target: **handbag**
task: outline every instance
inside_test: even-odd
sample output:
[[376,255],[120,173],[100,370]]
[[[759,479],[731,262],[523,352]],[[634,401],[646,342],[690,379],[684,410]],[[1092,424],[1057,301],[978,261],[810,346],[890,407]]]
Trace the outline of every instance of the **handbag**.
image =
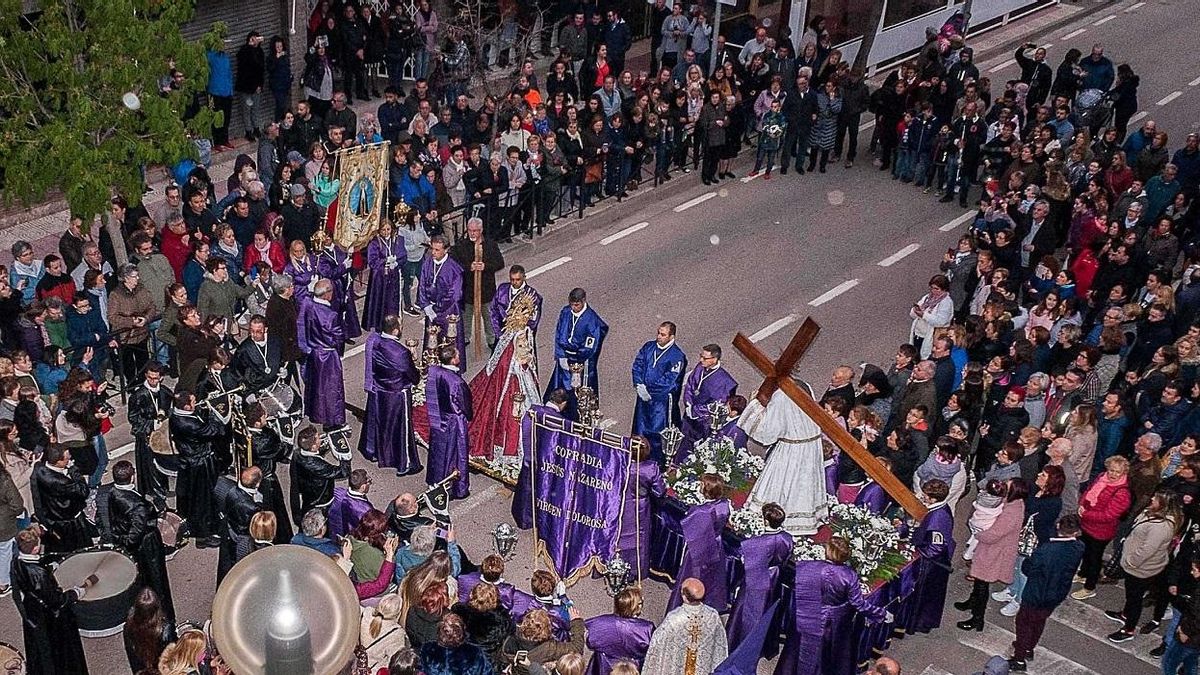
[[1031,556],[1038,544],[1038,537],[1034,528],[1034,520],[1036,513],[1029,516],[1026,522],[1019,533],[1017,552],[1020,556],[1027,557]]
[[603,174],[603,162],[594,162],[586,165],[585,171],[584,182],[586,184],[593,184],[601,181]]
[[1102,569],[1103,576],[1112,579],[1118,579],[1124,577],[1124,571],[1121,565],[1121,560],[1123,556],[1123,550],[1128,534],[1113,542],[1111,556],[1105,564]]

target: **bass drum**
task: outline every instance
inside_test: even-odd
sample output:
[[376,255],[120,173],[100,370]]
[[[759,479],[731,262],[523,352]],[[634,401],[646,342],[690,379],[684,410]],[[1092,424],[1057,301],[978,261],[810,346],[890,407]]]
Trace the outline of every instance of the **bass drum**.
[[25,658],[18,648],[5,642],[0,642],[0,675],[25,675],[26,671],[26,667]]
[[258,396],[258,401],[263,407],[268,419],[276,419],[287,414],[296,412],[302,405],[302,399],[291,386],[281,381],[277,381],[274,385],[263,390]]
[[165,559],[170,560],[177,554],[179,550],[186,546],[189,540],[180,534],[183,529],[183,520],[175,511],[167,510],[161,514],[157,521],[157,525],[165,550]]
[[137,575],[136,565],[130,557],[116,550],[92,550],[74,554],[66,558],[55,571],[54,575],[60,585],[66,589],[82,585],[90,575],[95,574],[98,580],[75,605],[75,613],[80,635],[88,638],[101,638],[119,634],[123,629],[126,615],[132,604],[137,591],[136,583]]

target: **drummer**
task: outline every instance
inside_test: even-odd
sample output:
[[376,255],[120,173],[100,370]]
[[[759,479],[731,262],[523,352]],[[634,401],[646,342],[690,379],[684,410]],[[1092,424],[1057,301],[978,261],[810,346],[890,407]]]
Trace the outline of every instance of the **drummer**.
[[[238,388],[238,381],[231,368],[232,356],[226,349],[219,347],[211,352],[207,360],[207,367],[203,375],[198,379],[195,391],[197,402],[204,401],[224,419],[229,419],[235,406],[239,405],[239,395],[230,392]],[[232,432],[227,423],[226,428],[227,432],[222,440],[213,444],[214,456],[218,474],[225,474],[234,461],[229,445],[232,439]]]
[[166,552],[160,531],[157,526],[158,516],[152,504],[139,492],[135,483],[135,466],[127,460],[119,460],[112,469],[113,488],[108,497],[109,520],[113,543],[129,553],[136,564],[141,582],[154,590],[160,601],[163,613],[167,620],[174,624],[175,614],[166,561]]
[[15,601],[22,618],[27,673],[54,673],[58,675],[81,675],[88,673],[85,657],[73,607],[99,579],[93,573],[80,586],[64,591],[51,571],[50,566],[41,559],[44,549],[39,528],[33,525],[17,534],[18,557],[13,566],[12,582]]
[[30,484],[37,521],[47,528],[46,551],[56,553],[68,553],[90,546],[92,542],[92,529],[84,513],[89,495],[87,480],[74,469],[70,450],[63,446],[52,443],[45,451],[42,462],[38,463],[33,470]]
[[128,416],[135,442],[135,452],[137,488],[142,495],[152,499],[165,499],[168,489],[165,478],[155,466],[153,458],[154,450],[151,443],[151,437],[155,430],[165,424],[173,396],[173,391],[162,383],[165,367],[155,361],[151,361],[143,369],[144,382],[129,395]]
[[269,334],[265,317],[255,314],[249,321],[248,328],[249,337],[240,344],[235,353],[231,370],[241,381],[247,394],[258,394],[276,384],[284,374],[280,338]]

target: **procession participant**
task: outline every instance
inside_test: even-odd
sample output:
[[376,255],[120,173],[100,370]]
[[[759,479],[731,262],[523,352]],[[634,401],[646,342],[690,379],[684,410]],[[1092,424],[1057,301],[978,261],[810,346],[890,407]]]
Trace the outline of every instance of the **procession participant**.
[[[327,429],[346,425],[345,394],[341,356],[345,345],[344,327],[332,305],[334,293],[332,281],[321,279],[314,285],[312,301],[302,306],[298,327],[298,342],[300,350],[306,354],[303,373],[304,391],[304,408],[311,421],[322,425]],[[294,518],[303,515],[293,513]]]
[[[217,410],[222,418],[230,419],[234,405],[238,404],[236,393],[228,393],[239,387],[236,378],[228,366],[232,359],[228,351],[219,347],[211,352],[207,359],[207,368],[196,384],[195,395],[198,402],[204,402],[212,408]],[[232,433],[230,426],[226,424],[224,438],[213,444],[214,456],[218,473],[223,475],[233,462],[231,447]]]
[[154,463],[154,453],[150,443],[151,434],[166,421],[173,396],[172,390],[162,384],[164,368],[159,362],[150,361],[143,370],[144,383],[130,393],[127,413],[135,443],[135,454],[137,486],[137,491],[151,499],[165,498],[167,491],[165,477],[157,469]]
[[25,651],[25,671],[31,675],[87,675],[88,671],[82,643],[78,630],[73,606],[98,580],[95,574],[89,576],[80,586],[67,590],[61,588],[49,565],[41,560],[45,551],[37,528],[28,528],[17,534],[16,543],[18,554],[12,565],[12,582],[14,599],[21,617]]
[[650,674],[691,672],[695,675],[711,675],[715,668],[728,656],[728,646],[724,628],[717,610],[706,604],[706,588],[701,580],[694,578],[681,578],[680,593],[685,603],[669,611],[652,635],[643,666],[642,672]]
[[443,345],[438,352],[438,364],[431,365],[427,374],[426,399],[430,430],[428,466],[426,474],[426,484],[433,485],[443,481],[457,468],[459,474],[450,486],[450,493],[453,499],[464,499],[469,493],[468,448],[468,424],[472,417],[472,402],[470,390],[460,374],[460,350],[451,345]]
[[702,582],[707,591],[703,595],[703,602],[720,613],[728,608],[728,584],[725,552],[721,534],[729,518],[731,506],[725,495],[725,482],[719,475],[707,473],[701,476],[699,481],[701,494],[706,501],[689,509],[681,524],[686,546],[678,574],[679,580],[673,590],[668,603],[668,611],[677,607],[685,600],[683,589],[686,580],[693,577]]
[[418,285],[417,304],[426,317],[426,331],[430,325],[438,325],[440,339],[447,339],[451,316],[455,316],[455,342],[460,367],[466,367],[465,334],[463,327],[463,268],[448,255],[448,242],[441,234],[430,238],[429,253],[422,262]]
[[245,541],[250,535],[249,531],[251,519],[260,509],[263,498],[259,488],[262,478],[262,472],[258,467],[251,466],[241,469],[236,488],[226,491],[223,501],[219,506],[223,522],[216,575],[217,587],[237,562],[239,546],[245,546]]
[[267,320],[264,316],[256,314],[248,322],[248,337],[240,343],[234,355],[230,369],[243,386],[247,397],[251,394],[257,394],[271,387],[285,375],[281,340],[268,330]]
[[333,501],[328,510],[328,534],[335,538],[347,535],[356,528],[366,512],[374,508],[368,496],[372,481],[366,470],[360,468],[350,471],[347,489],[343,490],[335,488]]
[[555,367],[546,387],[546,393],[561,388],[568,392],[569,397],[566,416],[572,419],[579,419],[577,401],[571,380],[571,365],[582,365],[581,386],[590,387],[595,395],[599,395],[598,360],[609,327],[588,304],[586,292],[583,288],[575,288],[569,293],[568,304],[560,312],[556,328],[555,343]]
[[851,554],[850,543],[845,539],[835,535],[825,545],[826,561],[803,561],[796,564],[793,607],[795,623],[774,671],[774,675],[852,675],[857,672],[853,624],[859,614],[871,623],[892,622],[892,616],[883,608],[873,604],[863,596],[858,575],[847,563]]
[[637,587],[630,587],[620,591],[613,599],[613,613],[593,617],[584,621],[587,633],[586,644],[592,655],[586,671],[587,675],[608,675],[617,661],[626,660],[634,662],[640,667],[646,656],[655,626],[652,622],[641,617],[644,604],[641,589]]
[[622,506],[622,512],[615,550],[635,571],[639,580],[649,576],[651,545],[650,539],[651,521],[651,499],[665,497],[666,489],[660,464],[652,458],[649,441],[643,436],[632,436],[631,441],[631,459]]
[[338,316],[347,342],[362,335],[356,304],[357,295],[353,288],[354,279],[353,256],[336,245],[330,236],[324,230],[320,230],[312,236],[317,263],[317,275],[332,282],[333,292],[331,306]]
[[679,403],[687,362],[685,354],[675,343],[676,325],[668,320],[659,325],[655,340],[646,342],[638,352],[632,368],[632,379],[637,397],[633,414],[632,433],[649,438],[652,458],[660,462],[664,461],[661,433],[666,427],[680,424]]
[[190,391],[176,391],[169,419],[169,432],[179,456],[180,466],[176,487],[179,513],[186,522],[187,531],[195,538],[197,547],[217,547],[221,542],[216,530],[216,510],[213,497],[218,474],[215,463],[213,444],[226,438],[226,422],[210,410],[205,420],[196,414],[196,398]]
[[281,367],[289,373],[288,378],[298,386],[300,382],[299,365],[303,360],[305,354],[300,350],[298,339],[299,303],[295,296],[295,288],[292,277],[286,273],[272,277],[273,295],[267,304],[265,317],[268,333],[278,339],[280,346]]
[[[533,503],[531,473],[531,455],[527,452],[522,459],[522,465],[514,491],[511,513],[517,526],[523,529],[530,529],[533,525]],[[548,393],[544,404],[535,404],[527,411],[526,416],[536,415],[540,413],[549,414],[566,419],[570,419],[563,413],[568,404],[568,393],[562,389],[556,389]]]
[[509,268],[509,281],[499,285],[490,304],[489,314],[492,334],[497,335],[501,334],[503,326],[508,315],[509,309],[514,301],[523,294],[531,295],[534,310],[528,321],[528,326],[536,338],[537,328],[541,318],[543,300],[541,295],[527,283],[525,267],[518,265],[514,265]]
[[41,462],[34,467],[30,479],[30,488],[36,519],[48,530],[45,534],[45,550],[50,553],[68,553],[92,545],[92,529],[84,513],[89,494],[87,478],[74,469],[70,450],[62,445],[52,444],[45,451]]
[[433,520],[419,512],[419,505],[416,496],[408,492],[399,494],[389,505],[387,511],[389,528],[397,534],[402,546],[408,546],[413,532],[420,527],[433,524]]
[[370,272],[362,318],[362,328],[367,331],[381,330],[386,316],[401,314],[405,304],[402,294],[402,268],[406,260],[406,250],[403,238],[396,236],[395,226],[386,218],[381,220],[377,236],[368,243],[366,253],[366,264]]
[[683,407],[682,424],[683,438],[674,461],[679,462],[686,460],[695,444],[710,436],[712,415],[708,405],[719,402],[724,404],[736,393],[737,382],[721,364],[722,349],[718,344],[708,344],[701,349],[698,362],[684,384],[682,394]]
[[368,335],[366,345],[364,387],[367,394],[366,409],[360,441],[360,452],[368,461],[377,461],[380,468],[393,468],[399,476],[414,474],[422,469],[412,422],[412,389],[420,381],[420,373],[414,362],[412,351],[401,342],[401,318],[396,314],[390,314],[380,320],[379,332]]
[[[483,234],[483,220],[477,217],[468,218],[466,226],[467,236],[457,240],[450,251],[450,255],[464,270],[463,283],[464,320],[467,324],[469,333],[468,342],[479,339],[475,332],[474,312],[475,284],[475,271],[480,272],[480,309],[483,329],[489,349],[494,348],[500,331],[495,329],[497,322],[491,313],[491,307],[497,292],[494,274],[504,268],[505,262],[498,244]],[[480,247],[479,259],[477,263],[476,246]]]
[[331,454],[338,460],[338,464],[331,464],[323,458],[326,448],[322,434],[313,426],[307,426],[298,433],[297,446],[300,451],[292,460],[290,470],[290,504],[294,521],[299,525],[308,511],[315,508],[323,510],[333,501],[335,481],[348,478],[351,471],[350,465],[351,455],[341,453],[334,449]]
[[457,577],[459,602],[467,602],[474,587],[480,584],[489,584],[496,588],[499,598],[499,604],[507,610],[511,610],[516,589],[503,578],[505,567],[504,559],[500,556],[495,554],[490,554],[481,561],[478,571],[462,574]]
[[[738,589],[727,625],[727,634],[730,647],[734,650],[752,631],[767,609],[778,597],[780,569],[791,557],[793,545],[792,535],[781,529],[786,515],[778,504],[771,503],[763,506],[762,511],[766,529],[763,534],[748,538],[742,542],[741,553],[745,571],[742,585]],[[773,640],[769,640],[770,645],[764,653],[767,658],[773,658],[777,646]]]
[[[261,509],[270,511],[276,515],[276,535],[274,541],[278,544],[291,542],[293,534],[292,523],[289,518],[283,493],[278,474],[278,462],[287,461],[290,455],[290,448],[286,447],[276,432],[267,426],[266,412],[260,402],[246,404],[244,411],[247,432],[244,436],[239,434],[238,441],[243,443],[248,441],[250,445],[251,463],[261,471],[262,479],[258,488],[262,496]],[[245,452],[243,447],[240,452]]]
[[953,510],[948,506],[949,486],[939,479],[931,479],[922,485],[920,499],[928,507],[928,512],[914,531],[910,539],[914,548],[920,555],[917,561],[918,597],[906,626],[908,633],[926,633],[940,626],[955,547],[953,536]]
[[744,396],[733,394],[727,399],[726,404],[728,408],[727,417],[718,430],[718,436],[729,439],[736,449],[746,449],[748,442],[748,435],[738,424],[741,415],[747,406],[747,401]]
[[308,253],[305,243],[301,240],[295,240],[290,244],[288,260],[284,267],[284,274],[291,278],[295,289],[295,296],[298,304],[302,305],[310,298],[313,287],[319,278],[316,257]]
[[164,617],[173,624],[176,618],[166,563],[166,555],[161,534],[157,526],[157,510],[135,486],[135,469],[133,464],[126,460],[119,460],[113,467],[113,488],[108,497],[109,526],[114,544],[129,553],[136,565],[141,583],[151,588],[159,598]]

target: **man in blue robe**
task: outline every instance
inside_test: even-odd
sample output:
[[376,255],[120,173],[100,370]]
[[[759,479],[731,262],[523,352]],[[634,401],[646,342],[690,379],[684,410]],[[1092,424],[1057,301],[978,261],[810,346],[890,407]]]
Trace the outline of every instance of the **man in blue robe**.
[[565,389],[568,393],[568,405],[564,412],[570,419],[578,419],[577,400],[571,380],[571,364],[582,364],[581,386],[590,387],[598,398],[598,362],[608,326],[588,304],[586,293],[583,288],[575,288],[569,293],[568,304],[560,312],[555,335],[555,367],[546,387],[546,396],[555,389]]
[[711,423],[712,415],[708,405],[716,402],[725,403],[736,393],[737,383],[731,374],[719,363],[723,352],[718,344],[708,344],[701,349],[699,361],[685,382],[682,393],[683,408],[682,429],[684,434],[675,461],[680,462],[686,458],[696,443],[708,437],[711,433]]
[[298,345],[305,356],[303,377],[305,410],[312,421],[323,425],[326,429],[344,425],[346,420],[345,395],[341,357],[345,343],[344,329],[341,319],[332,307],[333,285],[328,279],[321,279],[315,284],[311,301],[302,306],[298,328]]
[[362,335],[356,303],[357,296],[353,290],[353,256],[334,244],[331,238],[322,229],[314,238],[314,243],[320,238],[324,245],[316,250],[317,270],[320,277],[333,281],[334,294],[331,305],[341,319],[345,336],[349,341]]
[[527,325],[533,332],[536,338],[537,327],[541,317],[543,300],[541,295],[526,282],[526,272],[524,267],[520,265],[512,265],[509,271],[509,282],[502,283],[497,289],[491,302],[490,311],[490,317],[493,335],[500,336],[503,331],[503,327],[509,308],[515,300],[523,294],[529,294],[533,300],[534,312]]
[[671,424],[679,425],[679,403],[687,362],[685,354],[675,343],[676,325],[672,322],[663,322],[658,328],[655,340],[645,343],[636,355],[632,370],[632,380],[637,396],[633,415],[632,434],[645,436],[650,442],[652,459],[663,462],[661,431]]
[[451,316],[455,317],[455,343],[458,354],[457,367],[466,369],[466,339],[463,322],[463,268],[448,255],[448,243],[442,235],[436,235],[430,238],[429,253],[422,262],[418,285],[417,302],[426,319],[426,330],[432,324],[440,327],[439,340],[447,338]]
[[472,416],[471,392],[459,371],[459,351],[451,344],[439,349],[439,364],[432,365],[427,373],[426,398],[430,431],[430,438],[426,484],[433,485],[441,482],[457,469],[459,474],[450,485],[451,498],[462,499],[469,495],[468,448],[467,425]]
[[367,396],[366,412],[360,442],[360,451],[366,459],[377,462],[380,468],[393,468],[398,475],[410,475],[422,470],[412,423],[412,388],[419,383],[420,375],[411,352],[400,340],[401,321],[398,315],[392,314],[383,317],[379,334],[369,334],[366,344],[364,386]]

